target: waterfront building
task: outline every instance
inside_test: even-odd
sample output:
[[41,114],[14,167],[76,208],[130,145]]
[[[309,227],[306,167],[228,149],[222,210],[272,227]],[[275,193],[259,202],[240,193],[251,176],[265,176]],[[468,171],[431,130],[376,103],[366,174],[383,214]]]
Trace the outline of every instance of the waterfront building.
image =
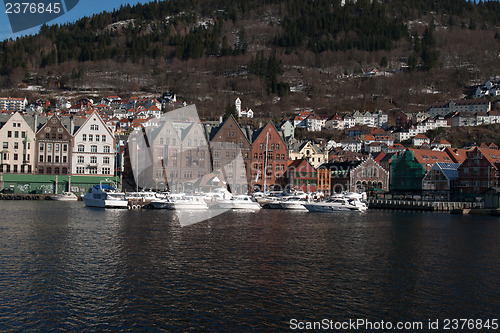
[[442,200],[447,200],[448,202],[451,198],[451,193],[453,189],[458,178],[458,169],[460,165],[459,163],[448,163],[438,162],[433,165],[431,169],[427,172],[422,181],[422,186],[423,194],[431,196],[434,198],[438,197]]
[[305,159],[298,159],[291,162],[286,171],[282,177],[279,181],[284,189],[288,191],[294,190],[301,191],[308,193],[317,192],[317,172],[315,168]]
[[499,187],[500,167],[500,150],[493,148],[476,147],[472,150],[467,152],[467,157],[458,169],[458,181],[457,188],[461,193],[479,194],[491,187]]
[[350,191],[351,187],[351,174],[352,170],[358,166],[362,161],[345,161],[343,162],[338,162],[326,163],[318,167],[317,172],[318,178],[317,182],[318,186],[318,190],[323,191],[325,195],[329,195],[333,193],[340,193]]
[[57,115],[52,115],[36,134],[36,162],[35,160],[36,171],[38,174],[57,175],[65,175],[71,173],[72,143],[72,138],[71,129],[69,130],[64,126],[61,120]]
[[35,169],[35,133],[21,114],[16,112],[5,121],[5,123],[0,122],[0,141],[2,145],[2,149],[0,153],[0,173],[33,173]]
[[115,138],[113,133],[95,110],[76,131],[72,143],[72,161],[71,166],[73,175],[114,175],[115,165]]
[[385,170],[370,154],[367,159],[362,162],[350,172],[350,191],[353,192],[376,191],[381,191],[385,192],[389,191],[390,182],[389,171]]
[[[214,173],[224,173],[224,178],[231,184],[241,184],[241,170],[236,170],[238,156],[241,156],[245,170],[243,176],[245,185],[249,185],[251,181],[251,158],[252,146],[250,141],[234,117],[231,114],[215,131],[210,140],[210,144]],[[242,188],[236,185],[237,188],[231,189],[236,193],[244,194],[249,191],[249,187]]]
[[258,188],[262,190],[267,190],[275,184],[277,180],[282,176],[286,169],[289,160],[287,147],[283,139],[272,122],[268,122],[266,125],[254,132],[252,141],[251,166],[253,188]]

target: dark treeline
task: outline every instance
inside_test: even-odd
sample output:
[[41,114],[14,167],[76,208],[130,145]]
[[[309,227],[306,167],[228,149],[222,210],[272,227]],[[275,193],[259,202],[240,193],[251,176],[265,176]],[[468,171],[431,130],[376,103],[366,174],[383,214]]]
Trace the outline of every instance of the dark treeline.
[[[448,25],[458,24],[469,29],[480,28],[491,28],[500,23],[500,5],[498,1],[483,1],[473,2],[462,0],[431,1],[387,0],[382,2],[365,0],[354,2],[347,0],[343,6],[340,0],[216,0],[212,1],[190,0],[170,0],[132,6],[126,5],[117,10],[83,18],[74,23],[61,25],[42,26],[38,35],[0,42],[0,75],[6,76],[15,71],[35,71],[40,68],[72,60],[81,62],[111,59],[118,62],[163,58],[168,59],[176,57],[183,60],[211,56],[220,57],[245,54],[251,41],[246,40],[244,29],[240,28],[237,38],[224,33],[224,24],[231,22],[237,26],[238,21],[247,17],[249,13],[271,5],[279,14],[281,32],[278,36],[270,36],[269,44],[277,48],[283,47],[288,52],[298,49],[308,49],[316,53],[331,50],[357,49],[370,51],[381,50],[390,50],[399,39],[413,37],[406,24],[408,20],[429,14],[438,17],[446,16]],[[415,46],[414,57],[420,59],[426,68],[431,68],[438,54],[422,35],[422,43]]]

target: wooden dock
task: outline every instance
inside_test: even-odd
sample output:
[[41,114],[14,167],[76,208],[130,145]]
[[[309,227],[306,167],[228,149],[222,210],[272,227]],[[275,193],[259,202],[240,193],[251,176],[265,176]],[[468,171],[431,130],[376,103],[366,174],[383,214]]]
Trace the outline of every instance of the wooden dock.
[[369,209],[382,209],[405,210],[435,211],[440,212],[452,212],[450,211],[469,209],[475,208],[474,203],[468,202],[446,202],[424,201],[400,200],[374,199],[368,199]]

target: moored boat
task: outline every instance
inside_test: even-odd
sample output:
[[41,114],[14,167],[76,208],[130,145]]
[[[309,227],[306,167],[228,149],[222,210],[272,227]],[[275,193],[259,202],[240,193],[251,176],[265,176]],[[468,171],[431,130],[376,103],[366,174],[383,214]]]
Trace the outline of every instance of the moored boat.
[[59,194],[50,195],[52,196],[48,197],[52,200],[59,201],[78,201],[78,198],[74,193],[70,192],[63,192]]
[[304,204],[304,206],[308,211],[313,212],[327,212],[350,211],[366,211],[368,208],[367,204],[362,200],[362,195],[355,193],[347,193],[349,194],[331,196],[331,197],[324,201],[308,203]]
[[218,207],[222,209],[235,209],[252,210],[256,210],[261,209],[260,205],[255,199],[248,195],[234,195],[231,199],[227,200],[223,200],[219,202]]
[[164,198],[159,198],[152,201],[151,202],[152,207],[156,209],[185,210],[203,210],[208,209],[208,206],[201,196],[194,196],[182,194],[171,194]]

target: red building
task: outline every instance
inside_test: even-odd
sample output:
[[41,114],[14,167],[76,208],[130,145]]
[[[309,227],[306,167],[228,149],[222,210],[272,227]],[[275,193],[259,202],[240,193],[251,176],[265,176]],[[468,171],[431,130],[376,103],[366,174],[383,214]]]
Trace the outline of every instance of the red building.
[[251,182],[252,187],[262,190],[268,190],[274,187],[278,180],[285,172],[288,163],[288,150],[284,141],[273,124],[270,122],[255,132],[253,136],[251,155],[251,173],[252,177]]
[[472,150],[467,152],[467,157],[458,169],[458,184],[457,189],[464,193],[482,193],[491,187],[495,187],[499,186],[500,168],[500,150],[497,149],[476,147]]

